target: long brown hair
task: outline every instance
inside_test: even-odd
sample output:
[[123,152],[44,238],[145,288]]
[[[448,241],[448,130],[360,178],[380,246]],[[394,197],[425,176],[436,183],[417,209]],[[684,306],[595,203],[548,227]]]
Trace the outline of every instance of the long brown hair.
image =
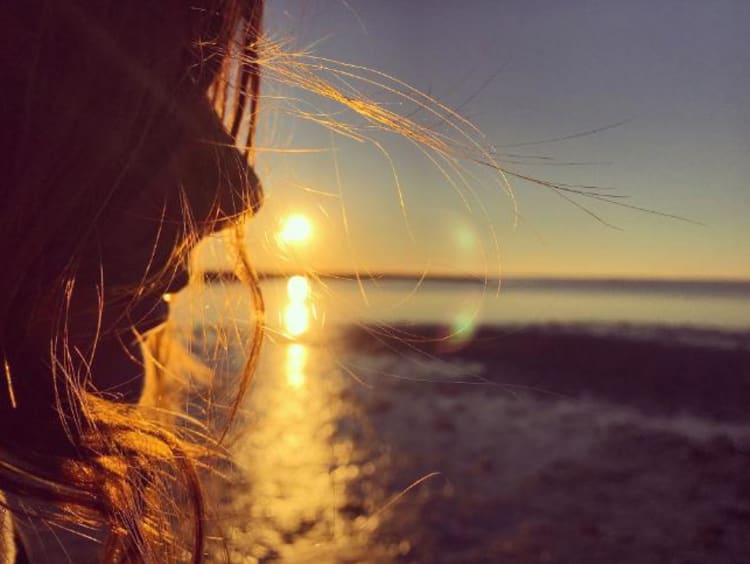
[[[143,344],[155,306],[184,262],[190,246],[203,235],[225,225],[244,210],[256,211],[262,202],[259,184],[250,167],[259,93],[257,55],[263,0],[211,0],[150,2],[16,1],[4,9],[2,68],[4,78],[2,148],[3,175],[0,243],[8,269],[0,279],[0,342],[5,384],[0,387],[0,491],[27,502],[35,516],[68,528],[104,527],[108,534],[103,557],[105,561],[199,561],[203,558],[205,509],[198,472],[202,460],[218,453],[218,445],[197,427],[176,427],[151,407],[140,406],[108,390],[107,365],[97,361],[97,348],[135,340]],[[136,224],[153,238],[142,242],[149,254],[146,264],[130,263],[128,230],[140,219],[119,216],[125,201],[151,197],[147,188],[157,182],[168,182],[168,194],[156,204],[163,211],[159,222]],[[258,330],[234,408],[239,404],[261,342]],[[242,260],[239,269],[260,300],[250,266]]]
[[[4,14],[3,47],[0,51],[3,72],[2,197],[0,239],[7,271],[0,278],[0,345],[5,381],[0,389],[0,490],[15,498],[44,502],[30,505],[42,518],[65,527],[104,527],[109,534],[103,558],[108,561],[200,561],[204,554],[205,514],[199,471],[207,458],[218,455],[226,427],[213,439],[198,425],[174,425],[157,403],[136,405],[137,391],[117,398],[106,365],[97,364],[96,350],[135,337],[158,356],[163,336],[150,330],[149,319],[193,243],[201,236],[260,206],[262,194],[251,166],[261,75],[283,86],[304,89],[349,111],[337,115],[300,111],[299,116],[383,151],[374,134],[396,132],[418,147],[469,201],[476,198],[458,162],[468,161],[489,169],[500,188],[513,195],[508,178],[528,180],[580,206],[573,198],[587,198],[625,206],[591,188],[555,184],[505,168],[472,123],[454,111],[405,84],[379,72],[286,49],[284,45],[261,41],[262,0],[170,0],[157,1],[14,0]],[[129,265],[131,250],[121,245],[131,227],[144,224],[137,216],[123,223],[117,213],[130,198],[153,198],[155,182],[168,182],[167,200],[156,203],[160,221],[147,223],[154,230],[137,246],[151,251],[148,263]],[[262,301],[251,265],[241,253],[236,272],[252,290],[258,314],[247,363],[229,413],[236,413],[249,381],[262,338]],[[374,88],[422,111],[423,123],[362,95]],[[154,372],[154,362],[140,369]]]

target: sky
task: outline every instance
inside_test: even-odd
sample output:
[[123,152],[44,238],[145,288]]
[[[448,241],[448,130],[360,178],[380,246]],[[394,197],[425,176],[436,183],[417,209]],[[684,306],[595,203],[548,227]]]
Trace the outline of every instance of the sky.
[[[423,151],[396,135],[374,132],[369,141],[355,141],[301,117],[305,111],[352,119],[341,107],[266,77],[258,144],[258,169],[268,194],[265,208],[249,223],[247,240],[258,269],[422,273],[434,274],[692,278],[750,278],[750,150],[750,7],[746,0],[569,1],[515,0],[444,2],[421,0],[273,0],[267,3],[266,29],[272,39],[284,41],[286,49],[379,71],[423,92],[458,112],[482,131],[473,136],[505,166],[526,175],[565,184],[595,186],[633,206],[686,218],[692,222],[582,199],[590,215],[548,189],[512,178],[513,203],[496,171],[465,160],[449,179]],[[442,133],[449,131],[428,111],[371,84],[340,75],[342,89],[356,86],[363,95]],[[289,213],[308,216],[312,227],[310,240],[296,245],[279,245],[275,234]]]

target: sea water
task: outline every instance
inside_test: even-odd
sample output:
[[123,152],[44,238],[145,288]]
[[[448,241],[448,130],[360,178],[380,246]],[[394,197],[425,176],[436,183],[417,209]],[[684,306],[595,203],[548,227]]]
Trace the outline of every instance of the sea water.
[[[750,330],[750,283],[669,281],[633,281],[510,279],[499,284],[473,281],[388,279],[346,280],[307,278],[307,292],[301,302],[307,309],[307,331],[319,331],[330,325],[353,324],[406,324],[443,325],[456,327],[561,324],[608,324],[661,326],[740,331]],[[251,295],[242,284],[228,283],[189,288],[175,306],[172,317],[180,324],[248,325],[254,321]],[[271,330],[284,332],[285,312],[292,301],[289,294],[290,278],[275,278],[261,283],[266,303],[266,322]]]
[[[735,492],[746,481],[739,450],[750,438],[746,417],[715,419],[713,413],[734,413],[732,405],[744,406],[747,392],[742,373],[726,374],[703,361],[715,357],[722,365],[746,358],[747,338],[739,339],[745,349],[711,349],[715,335],[746,335],[750,330],[750,285],[722,283],[508,280],[500,286],[458,280],[349,280],[276,278],[262,282],[266,305],[267,338],[250,389],[241,406],[230,451],[239,475],[212,487],[232,561],[343,562],[415,562],[507,560],[505,551],[530,535],[529,523],[541,523],[543,546],[585,553],[592,541],[587,515],[598,515],[597,524],[606,534],[594,542],[616,552],[622,536],[639,562],[651,548],[632,544],[657,529],[673,532],[675,521],[688,519],[690,531],[721,519],[730,543],[710,561],[718,562],[735,553],[746,521]],[[222,350],[230,362],[215,371],[216,398],[224,385],[230,397],[237,388],[226,367],[239,367],[256,317],[250,291],[239,283],[221,283],[187,288],[171,302],[173,322],[213,354]],[[362,325],[363,331],[393,328],[405,326],[436,328],[485,336],[469,356],[446,358],[388,345],[377,349],[344,340],[342,328]],[[518,355],[495,356],[485,337],[512,328],[536,343],[541,333],[547,346],[567,337],[560,329],[575,328],[585,334],[605,326],[615,332],[608,340],[581,339],[545,367],[516,362]],[[653,336],[679,337],[698,334],[698,344],[662,348]],[[584,346],[601,347],[597,356],[615,355],[601,371],[589,360],[597,354]],[[701,511],[689,510],[701,490],[711,491]],[[619,339],[625,332],[641,340],[621,350]],[[616,395],[606,381],[624,382],[627,393]],[[690,385],[707,381],[715,395]],[[219,554],[225,547],[212,541],[208,550]],[[684,379],[690,368],[701,372],[695,380]],[[585,378],[571,368],[597,371]],[[687,364],[680,359],[681,350],[692,356]],[[536,344],[527,353],[540,355]],[[739,517],[727,518],[730,507]]]

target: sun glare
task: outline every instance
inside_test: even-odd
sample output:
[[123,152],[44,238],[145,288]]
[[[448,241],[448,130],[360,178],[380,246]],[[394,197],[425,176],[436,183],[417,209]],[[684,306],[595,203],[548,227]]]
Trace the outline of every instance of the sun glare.
[[284,324],[287,332],[290,336],[295,337],[300,335],[308,330],[309,324],[309,312],[307,302],[310,292],[308,279],[300,275],[296,275],[289,278],[287,285],[287,294],[289,301],[284,311]]
[[307,357],[307,349],[304,345],[298,344],[290,344],[287,349],[286,362],[287,383],[292,387],[298,389],[303,388],[305,381],[305,369]]
[[306,277],[299,275],[295,275],[288,280],[287,287],[287,294],[290,301],[297,303],[303,302],[309,297],[309,283]]
[[312,225],[309,219],[305,216],[301,214],[291,214],[283,222],[279,234],[279,241],[285,244],[301,244],[307,242],[310,238],[312,234]]
[[306,332],[309,326],[309,316],[307,306],[303,303],[293,302],[288,304],[284,312],[284,323],[286,330],[290,336],[294,337],[299,336]]

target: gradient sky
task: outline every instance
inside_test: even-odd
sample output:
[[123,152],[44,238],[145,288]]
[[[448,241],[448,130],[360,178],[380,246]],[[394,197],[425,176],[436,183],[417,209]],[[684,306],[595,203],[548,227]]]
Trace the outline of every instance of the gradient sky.
[[[258,165],[269,198],[248,232],[252,252],[259,268],[311,267],[317,269],[473,273],[536,275],[750,278],[750,150],[750,2],[722,0],[477,1],[445,2],[422,0],[273,0],[268,3],[267,29],[274,39],[292,39],[291,48],[310,49],[318,55],[377,69],[400,79],[451,106],[478,125],[500,153],[525,155],[524,164],[509,163],[515,170],[557,182],[613,187],[634,205],[691,218],[703,226],[600,204],[589,207],[620,229],[609,228],[543,188],[519,181],[513,182],[522,221],[514,229],[512,204],[488,172],[466,165],[487,215],[475,204],[470,212],[431,162],[394,136],[378,137],[394,161],[404,192],[409,227],[401,213],[389,164],[377,147],[337,137],[323,128],[290,116],[273,97],[300,96],[267,80],[265,111],[258,142],[261,148],[319,148],[323,152],[307,154],[261,152]],[[271,236],[281,217],[293,211],[311,216],[316,234],[306,247],[279,252]],[[554,142],[515,146],[574,134],[623,121],[622,125],[595,134]],[[331,112],[336,108],[303,95],[303,102]],[[389,95],[366,87],[365,94],[392,104]],[[490,225],[498,236],[500,255],[493,249]],[[406,104],[390,108],[409,114],[415,109]],[[349,232],[343,231],[342,208],[346,211]],[[300,186],[335,195],[314,195]]]

